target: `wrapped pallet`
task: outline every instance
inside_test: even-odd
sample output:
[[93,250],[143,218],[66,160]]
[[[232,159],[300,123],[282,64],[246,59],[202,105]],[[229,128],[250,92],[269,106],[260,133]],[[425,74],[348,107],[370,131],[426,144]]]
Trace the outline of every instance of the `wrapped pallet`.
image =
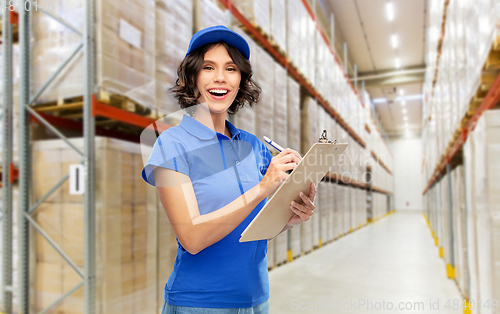
[[[274,62],[274,93],[273,97],[274,101],[273,126],[273,140],[283,147],[288,147],[288,137],[287,126],[288,122],[287,111],[287,95],[286,91],[287,85],[287,74],[285,69],[278,63]],[[275,263],[278,265],[287,261],[288,239],[288,232],[284,232],[273,240],[275,247],[274,246]]]
[[[477,228],[478,228],[477,221],[475,184],[476,180],[476,175],[475,166],[478,161],[478,159],[474,152],[474,138],[470,135],[463,146],[464,160],[464,177],[467,183],[465,188],[466,212],[466,235],[467,247],[468,281],[467,296],[469,300],[479,300],[479,293],[478,260],[477,249],[478,251]],[[431,193],[433,199],[435,204],[435,193]],[[433,226],[433,230],[435,230],[435,223]],[[431,190],[435,189],[435,185]]]
[[351,212],[350,223],[349,230],[351,231],[357,229],[358,225],[358,211],[359,213],[358,207],[359,201],[358,203],[357,191],[358,189],[354,187],[349,187],[350,208]]
[[[336,138],[336,122],[330,115],[326,114],[325,121],[325,126],[327,131],[327,135],[328,139],[334,141]],[[329,170],[329,172],[334,173],[338,173],[338,161],[336,157],[335,159],[332,166]]]
[[362,226],[366,225],[367,219],[367,208],[366,210],[367,204],[367,191],[364,189],[360,189],[358,190],[359,196],[359,211],[360,209],[359,218],[360,216],[359,222]]
[[179,105],[168,88],[174,85],[177,78],[177,70],[185,56],[186,51],[192,34],[193,26],[193,1],[166,0],[156,1],[155,21],[156,19],[155,34],[156,57],[155,64],[155,102],[158,113],[162,116],[179,110]]
[[275,248],[274,250],[275,244],[275,240],[277,239],[273,239],[269,241],[268,240],[267,259],[267,263],[268,269],[271,269],[276,265],[275,260],[275,252],[274,254]]
[[278,63],[274,62],[274,71],[273,108],[273,140],[280,144],[283,148],[289,147],[288,140],[288,120],[287,103],[288,105],[287,96],[287,73],[285,69]]
[[300,101],[300,87],[298,83],[293,79],[291,77],[287,77],[287,116],[288,124],[287,122],[288,137],[287,141],[289,147],[301,153],[301,124]]
[[[309,96],[303,96],[301,99],[301,152],[307,152],[313,144],[317,142],[317,110],[318,106],[316,101]],[[302,224],[301,246],[303,251],[307,252],[311,250],[313,246],[314,237],[313,222],[311,221]]]
[[304,95],[301,99],[301,152],[305,153],[316,143],[319,137],[319,134],[317,126],[318,104],[314,99],[307,95]]
[[[319,183],[318,189],[317,202],[315,200],[316,207],[315,214],[311,217],[318,216],[318,221],[319,235],[318,246],[328,242],[328,236],[329,228],[332,228],[328,224],[330,213],[330,187],[332,183],[323,181]],[[319,203],[319,211],[317,211],[318,207]]]
[[450,197],[449,184],[450,174],[446,174],[441,180],[442,194],[442,211],[441,209],[442,227],[443,231],[442,236],[442,241],[440,245],[443,249],[443,257],[448,269],[450,267],[452,262],[451,249],[451,230],[452,226],[450,224]]
[[474,203],[472,208],[475,213],[476,235],[477,280],[479,293],[478,298],[482,300],[493,300],[500,294],[500,205],[500,166],[498,162],[500,158],[500,110],[491,110],[485,112],[472,133],[474,159],[472,164],[474,177],[471,183]]
[[275,63],[273,59],[264,49],[256,45],[255,50],[256,61],[253,61],[255,76],[255,80],[262,89],[262,92],[259,101],[256,106],[256,126],[255,135],[263,142],[263,136],[266,136],[272,139],[274,136],[273,132],[274,128],[274,121],[273,117],[274,111],[274,65]]
[[287,42],[287,46],[286,50],[292,64],[301,69],[305,64],[302,59],[303,59],[302,55],[308,50],[303,48],[304,40],[305,36],[301,33],[305,30],[306,25],[304,25],[304,22],[307,17],[307,13],[302,2],[300,1],[286,1],[287,11],[286,9],[287,15],[286,21],[287,25],[287,36],[286,38]]
[[[315,246],[319,245],[320,241],[324,242],[327,238],[323,235],[323,231],[322,229],[326,228],[326,222],[327,194],[327,189],[324,182],[321,182],[318,187],[322,187],[323,193],[318,190],[319,202],[318,202],[320,210],[318,211],[319,215],[312,215],[313,231],[313,242]],[[317,121],[316,119],[318,134],[327,129],[326,124],[326,113],[323,107],[318,104],[317,113]]]
[[[156,190],[144,183],[140,175],[143,164],[140,145],[108,138],[96,137],[95,141],[96,161],[96,276],[96,303],[97,313],[156,313],[161,309],[163,297],[162,290],[174,263],[177,244],[175,240],[175,236],[166,222],[164,211],[160,208]],[[83,272],[84,260],[83,195],[70,195],[68,181],[48,197],[34,213],[34,219],[73,262],[79,270]],[[33,249],[36,254],[33,273],[35,304],[36,311],[40,311],[82,281],[77,272],[64,260],[57,253],[39,233],[35,233]],[[61,140],[36,141],[32,146],[33,164],[33,187],[35,199],[39,199],[61,178],[69,171],[70,165],[80,163],[81,156]],[[83,313],[83,286],[67,297],[55,307],[59,313]],[[69,140],[77,147],[83,151],[83,138]]]
[[[111,0],[98,0],[96,4],[96,20],[95,31],[96,89],[124,96],[149,109],[170,112],[175,105],[165,92],[175,81],[175,71],[187,47],[185,45],[192,34],[192,1],[166,0],[161,2],[128,0],[118,2]],[[32,60],[31,93],[37,91],[55,71],[62,61],[68,58],[80,43],[82,39],[79,35],[60,23],[55,22],[49,15],[39,12],[32,15],[31,42]],[[37,103],[45,103],[83,95],[83,54],[77,54],[64,71],[37,99]],[[83,33],[84,20],[83,2],[58,1],[55,5],[56,16],[65,21]],[[177,49],[173,43],[182,45]]]
[[455,244],[454,250],[455,272],[455,277],[460,288],[460,289],[464,295],[468,295],[468,272],[467,255],[468,253],[466,243],[467,245],[466,238],[467,233],[466,224],[465,200],[464,195],[465,195],[464,186],[464,167],[460,165],[455,168],[452,172],[453,180],[453,189],[452,193],[453,197],[453,215],[454,219],[453,224]]
[[253,26],[261,30],[262,33],[268,35],[270,34],[270,0],[232,0],[232,4],[248,19]]
[[286,15],[286,0],[270,0],[271,7],[270,18],[270,36],[272,41],[284,52],[286,52],[287,40]]
[[[237,114],[234,117],[234,124],[237,128],[242,129],[253,134],[256,134],[256,106],[250,107],[247,105],[239,110]],[[253,39],[252,39],[240,28],[234,25],[234,31],[241,35],[245,39],[249,45],[250,49],[250,60],[251,64],[255,64],[252,66],[253,74],[253,78],[255,81],[256,62],[257,58],[256,53],[257,46]],[[261,86],[262,89],[266,87]]]
[[342,208],[344,220],[343,223],[343,233],[345,234],[350,232],[351,224],[351,217],[352,213],[351,208],[351,204],[350,193],[351,187],[347,186],[342,186],[341,194],[343,194],[341,196],[343,200],[343,206]]
[[223,6],[220,1],[214,0],[194,0],[194,28],[195,32],[208,27],[220,25],[226,25],[229,20],[228,17],[228,13]]
[[328,187],[328,200],[329,207],[328,205],[327,223],[328,227],[327,228],[327,237],[326,241],[329,242],[333,241],[338,235],[339,226],[338,225],[339,217],[338,217],[336,197],[336,192],[338,185],[334,183],[330,183]]

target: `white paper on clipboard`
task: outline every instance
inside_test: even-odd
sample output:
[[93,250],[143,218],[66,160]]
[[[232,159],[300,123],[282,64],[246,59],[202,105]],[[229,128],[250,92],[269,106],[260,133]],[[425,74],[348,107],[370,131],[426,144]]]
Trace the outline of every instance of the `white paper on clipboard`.
[[301,191],[308,195],[311,182],[317,185],[338,159],[338,156],[347,148],[348,144],[344,143],[315,143],[309,150],[292,172],[243,232],[239,242],[245,242],[273,238],[279,234],[294,214],[290,209],[290,204],[292,200],[300,203],[299,191]]

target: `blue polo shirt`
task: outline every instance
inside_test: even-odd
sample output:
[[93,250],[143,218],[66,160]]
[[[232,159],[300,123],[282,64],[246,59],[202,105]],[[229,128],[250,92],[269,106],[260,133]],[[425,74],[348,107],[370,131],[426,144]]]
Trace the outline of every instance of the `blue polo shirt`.
[[[190,116],[184,115],[179,126],[173,127],[161,133],[154,144],[151,154],[142,172],[143,179],[155,187],[153,171],[156,166],[167,168],[186,174],[191,178],[201,216],[217,210],[228,204],[259,183],[266,172],[272,156],[263,143],[254,135],[236,128],[226,119],[226,124],[231,134],[230,138],[207,127]],[[253,307],[269,299],[269,286],[267,266],[267,240],[240,243],[239,239],[243,231],[266,203],[267,199],[259,203],[240,225],[224,238],[194,255],[187,252],[177,240],[178,245],[177,254],[173,270],[165,287],[165,298],[169,304],[183,306],[223,308],[236,308]]]

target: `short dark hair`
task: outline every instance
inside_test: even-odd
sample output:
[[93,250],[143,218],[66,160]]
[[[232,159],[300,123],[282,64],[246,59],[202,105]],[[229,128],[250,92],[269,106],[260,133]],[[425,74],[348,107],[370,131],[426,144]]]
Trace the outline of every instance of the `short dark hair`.
[[246,104],[252,106],[258,102],[261,93],[261,89],[253,79],[253,74],[251,65],[248,59],[243,56],[240,51],[233,46],[221,41],[222,42],[208,43],[198,48],[186,57],[179,66],[177,73],[178,77],[174,86],[170,88],[182,109],[195,105],[198,99],[201,95],[197,88],[196,80],[198,75],[202,68],[206,52],[213,47],[219,45],[223,45],[227,50],[229,55],[235,64],[239,68],[241,75],[240,88],[232,104],[228,110],[228,114],[234,114]]

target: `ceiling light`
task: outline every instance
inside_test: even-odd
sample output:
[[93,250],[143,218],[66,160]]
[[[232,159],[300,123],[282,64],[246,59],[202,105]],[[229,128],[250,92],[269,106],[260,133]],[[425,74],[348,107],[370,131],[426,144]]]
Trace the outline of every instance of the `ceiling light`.
[[393,48],[397,48],[398,44],[398,39],[396,34],[393,34],[391,37],[391,43]]
[[400,68],[401,66],[399,57],[395,59],[395,66],[396,68]]
[[407,112],[406,108],[403,108],[402,112],[403,110],[403,114],[406,114]]
[[404,95],[404,89],[399,89],[398,91],[400,96]]
[[408,120],[407,116],[404,116],[404,121],[406,122]]
[[402,100],[401,103],[402,106],[405,106],[406,105],[406,101]]
[[394,17],[394,10],[393,5],[391,1],[388,1],[386,5],[386,9],[387,17],[389,21],[393,21]]

